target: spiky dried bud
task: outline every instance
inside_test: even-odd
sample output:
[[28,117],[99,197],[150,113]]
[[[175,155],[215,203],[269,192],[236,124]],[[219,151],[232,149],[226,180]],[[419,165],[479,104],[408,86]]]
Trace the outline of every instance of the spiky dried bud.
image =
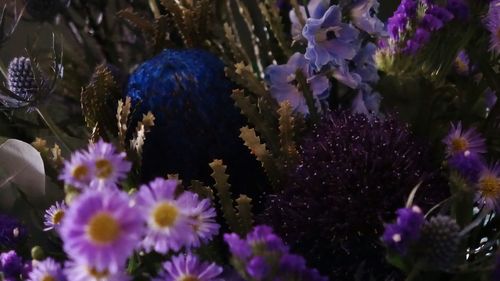
[[427,261],[427,265],[433,268],[446,271],[452,268],[459,249],[460,239],[460,228],[457,223],[453,218],[446,216],[439,215],[432,218],[423,225],[422,232],[422,236],[420,244],[422,245],[423,252]]

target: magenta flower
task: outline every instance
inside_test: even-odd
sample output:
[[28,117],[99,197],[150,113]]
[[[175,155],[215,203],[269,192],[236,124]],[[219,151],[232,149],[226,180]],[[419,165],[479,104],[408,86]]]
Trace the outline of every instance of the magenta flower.
[[118,182],[126,178],[131,168],[131,163],[126,160],[126,154],[123,152],[118,152],[112,144],[100,140],[96,143],[89,146],[88,156],[94,164],[94,169],[95,173],[90,185],[98,188],[111,187],[116,187]]
[[488,167],[484,167],[480,173],[479,178],[476,185],[477,187],[477,193],[476,198],[479,204],[488,208],[491,210],[500,210],[500,163],[496,163]]
[[174,257],[163,265],[164,272],[162,277],[155,280],[158,281],[185,281],[190,280],[203,281],[223,281],[222,279],[218,278],[224,269],[214,263],[201,262],[195,255],[189,253],[185,255],[179,255]]
[[485,141],[479,133],[473,128],[464,131],[460,121],[457,125],[451,124],[451,128],[447,136],[443,141],[446,145],[447,155],[450,157],[460,153],[466,153],[476,155],[482,154],[486,151],[485,146]]
[[85,188],[89,186],[91,181],[94,175],[94,164],[90,161],[87,153],[83,151],[78,151],[73,153],[69,161],[64,162],[64,167],[60,176],[59,177],[60,180],[64,181],[65,184],[70,185],[77,188]]
[[315,106],[319,107],[319,102],[327,98],[329,94],[330,84],[328,79],[322,75],[314,75],[309,63],[301,53],[294,53],[285,65],[271,65],[266,68],[265,73],[266,74],[265,78],[272,96],[280,103],[286,101],[290,102],[293,109],[304,114],[308,114],[309,110],[304,96],[301,90],[298,89],[297,84],[298,84],[296,74],[299,70],[303,74],[306,79],[315,101]]
[[128,281],[132,279],[125,274],[125,269],[121,269],[114,273],[111,273],[110,270],[106,269],[97,270],[95,267],[90,267],[83,263],[79,263],[72,261],[67,263],[66,262],[64,272],[68,278],[72,281]]
[[75,261],[86,264],[90,267],[100,271],[107,270],[111,273],[117,272],[123,265],[125,261],[132,253],[141,240],[144,232],[144,221],[139,211],[131,206],[128,195],[120,191],[107,189],[102,191],[88,190],[79,196],[68,209],[60,227],[60,235],[64,243],[64,250]]
[[30,272],[28,281],[65,281],[67,280],[62,270],[61,265],[52,259],[48,258],[43,261],[39,262],[35,262],[32,271]]
[[333,4],[320,19],[309,18],[303,30],[303,36],[307,39],[308,43],[305,55],[305,58],[311,62],[317,70],[321,70],[322,67],[330,63],[337,65],[341,65],[344,60],[352,60],[356,54],[359,47],[358,37],[359,31],[349,24],[342,23],[341,8]]
[[187,247],[199,247],[204,242],[209,241],[212,237],[218,233],[220,226],[215,222],[216,214],[215,208],[214,210],[209,199],[204,199],[200,201],[198,195],[191,192],[185,192],[182,197],[184,202],[186,205],[185,212],[190,220],[189,224],[191,227],[191,235],[188,236]]
[[59,228],[59,227],[67,209],[67,207],[63,200],[62,202],[57,202],[48,209],[45,211],[44,220],[45,218],[44,224],[45,226],[44,231],[48,231],[50,230]]
[[140,187],[135,199],[138,211],[147,223],[147,231],[146,236],[142,242],[142,246],[147,252],[154,251],[165,254],[170,250],[177,251],[188,243],[188,238],[192,237],[192,222],[188,215],[189,203],[190,203],[189,194],[184,193],[177,199],[175,194],[178,183],[176,180],[167,180],[158,178],[148,184]]

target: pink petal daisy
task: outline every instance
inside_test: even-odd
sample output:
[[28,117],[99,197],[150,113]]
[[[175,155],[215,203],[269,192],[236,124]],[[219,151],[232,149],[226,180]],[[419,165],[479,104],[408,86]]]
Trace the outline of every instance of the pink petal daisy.
[[108,269],[98,270],[94,267],[90,267],[83,263],[73,262],[75,261],[69,261],[65,266],[64,272],[69,279],[73,281],[129,281],[131,278],[125,273],[125,269],[120,269],[115,273],[111,273]]
[[477,191],[476,199],[481,206],[485,206],[491,210],[500,210],[500,164],[497,163],[488,167],[484,167],[480,174],[476,185]]
[[64,167],[61,174],[60,173],[59,179],[63,181],[66,185],[70,185],[77,188],[85,188],[89,186],[92,179],[94,175],[94,164],[90,161],[87,153],[82,151],[78,151],[73,153],[69,161],[64,162]]
[[485,141],[479,133],[473,128],[464,131],[460,122],[457,125],[451,124],[451,128],[447,136],[443,141],[447,147],[447,155],[450,157],[459,154],[467,153],[469,155],[478,155],[486,152]]
[[180,202],[186,206],[186,213],[191,220],[190,225],[192,227],[191,234],[188,239],[188,247],[199,247],[202,242],[209,241],[212,237],[218,233],[220,226],[215,222],[216,212],[209,199],[204,199],[200,201],[197,194],[190,192],[185,192],[179,199]]
[[57,202],[48,209],[45,211],[44,220],[45,218],[44,224],[45,226],[44,231],[48,231],[50,230],[59,228],[61,222],[64,217],[67,207],[63,200],[62,202]]
[[39,262],[35,262],[32,271],[30,272],[28,281],[65,281],[67,280],[64,274],[63,274],[61,266],[57,262],[50,258],[48,258],[43,261]]
[[95,173],[90,185],[99,189],[107,187],[116,187],[118,182],[126,178],[131,168],[131,163],[126,160],[126,154],[123,152],[118,152],[112,144],[100,140],[96,143],[89,146],[88,157],[93,163]]
[[217,278],[224,270],[219,266],[214,263],[209,264],[209,263],[199,261],[199,259],[195,255],[189,254],[176,256],[171,259],[171,261],[166,262],[163,267],[165,271],[161,279],[156,279],[156,281],[223,281],[223,279]]

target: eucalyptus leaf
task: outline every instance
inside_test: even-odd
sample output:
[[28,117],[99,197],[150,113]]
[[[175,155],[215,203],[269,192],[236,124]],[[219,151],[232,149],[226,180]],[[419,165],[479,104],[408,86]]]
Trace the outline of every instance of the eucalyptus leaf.
[[[8,194],[12,194],[12,190],[14,186],[20,189],[27,197],[30,202],[35,204],[42,202],[45,194],[45,172],[43,160],[39,152],[29,144],[19,140],[13,139],[9,139],[0,145],[0,169],[2,172],[0,181],[2,184],[0,188],[2,191],[1,195]],[[8,207],[14,203],[15,196],[6,197],[2,196],[2,207]]]

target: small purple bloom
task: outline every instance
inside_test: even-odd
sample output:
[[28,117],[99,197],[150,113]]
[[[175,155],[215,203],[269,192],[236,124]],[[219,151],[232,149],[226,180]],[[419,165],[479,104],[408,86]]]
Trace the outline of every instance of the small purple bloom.
[[478,178],[480,172],[483,168],[484,164],[482,160],[478,154],[474,154],[469,151],[464,151],[466,152],[456,154],[450,157],[448,161],[449,166],[456,170],[463,177],[471,182],[475,182]]
[[457,125],[451,124],[451,128],[447,136],[443,141],[446,145],[447,155],[450,157],[459,153],[464,154],[467,150],[471,154],[479,155],[486,152],[485,141],[483,137],[473,128],[464,131],[460,121]]
[[404,53],[411,54],[416,54],[426,43],[430,41],[431,33],[427,30],[424,28],[419,27],[416,31],[413,38],[412,38],[407,41],[407,45],[403,51]]
[[54,229],[58,229],[64,216],[67,209],[67,207],[63,200],[62,202],[57,202],[48,209],[45,211],[44,220],[45,218],[44,224],[45,226],[44,231],[48,231]]
[[224,281],[218,277],[222,274],[223,268],[213,263],[201,262],[198,257],[190,253],[187,254],[182,254],[174,257],[163,265],[164,272],[162,277],[155,281],[180,281],[184,280],[209,281]]
[[227,244],[228,244],[231,254],[242,260],[247,259],[252,254],[252,250],[249,244],[244,240],[240,238],[238,234],[232,233],[227,233],[225,234],[224,235],[224,239]]
[[371,35],[379,36],[385,34],[385,28],[384,24],[380,19],[376,17],[380,5],[378,0],[358,0],[358,1],[351,10],[351,17],[352,21],[355,26]]
[[478,192],[476,197],[480,205],[488,208],[491,210],[500,210],[500,163],[490,165],[489,167],[484,167],[479,176],[477,183],[477,188]]
[[342,23],[341,7],[333,4],[320,19],[309,18],[303,30],[303,36],[307,39],[308,43],[305,55],[305,58],[311,62],[317,70],[330,63],[339,64],[344,60],[350,60],[354,58],[359,48],[359,31],[349,24]]
[[177,180],[166,180],[158,177],[147,185],[142,185],[136,196],[135,201],[137,205],[137,209],[147,223],[147,232],[141,246],[148,252],[155,251],[164,254],[171,250],[177,251],[187,244],[189,238],[195,243],[192,237],[193,232],[191,221],[186,210],[191,207],[189,199],[189,194],[185,193],[176,199],[176,192],[178,183]]
[[89,186],[94,174],[94,167],[93,163],[89,160],[87,152],[81,151],[77,151],[72,154],[70,160],[65,162],[62,172],[59,177],[60,180],[64,181],[65,184],[70,185],[77,188],[85,188]]
[[28,281],[67,281],[66,276],[64,275],[60,264],[50,258],[48,258],[43,261],[39,261],[35,262],[32,271],[30,272]]
[[99,271],[108,270],[113,274],[118,271],[140,242],[144,232],[144,221],[139,210],[131,206],[128,194],[114,189],[105,189],[101,191],[93,190],[87,190],[72,202],[63,219],[59,232],[64,244],[64,250],[73,260],[87,265]]
[[247,235],[247,239],[248,243],[252,246],[261,245],[265,246],[268,250],[272,251],[281,252],[287,252],[288,248],[283,242],[280,237],[273,233],[273,231],[271,227],[263,225],[254,227],[253,231]]
[[298,89],[297,84],[298,84],[296,75],[299,70],[306,78],[317,107],[319,102],[327,98],[329,94],[330,84],[328,79],[322,75],[314,75],[309,63],[301,53],[294,53],[285,65],[271,65],[266,68],[265,73],[266,82],[268,85],[272,96],[280,103],[286,101],[290,102],[293,109],[304,114],[308,114],[309,110],[303,93]]
[[424,222],[424,216],[420,208],[413,206],[414,207],[398,209],[397,213],[398,217],[395,223],[386,225],[382,240],[388,248],[401,254],[405,254],[413,242],[417,241],[420,237],[421,229]]
[[264,279],[268,273],[270,269],[268,264],[266,262],[263,257],[258,256],[253,258],[249,261],[247,265],[246,270],[252,279],[259,281]]
[[407,27],[411,18],[416,15],[417,9],[418,4],[416,0],[402,0],[400,4],[392,17],[388,19],[388,27],[387,27],[389,34],[393,39],[398,40],[400,39],[402,34],[403,34],[407,31]]
[[204,199],[200,201],[198,195],[191,192],[184,192],[184,194],[186,205],[185,211],[187,216],[190,220],[189,224],[192,229],[187,244],[188,247],[199,247],[204,242],[209,241],[212,237],[218,233],[220,226],[216,222],[216,212],[209,199]]
[[468,4],[463,0],[448,0],[446,8],[449,11],[458,19],[462,21],[465,21],[469,19],[470,15],[470,9]]
[[131,168],[131,163],[127,161],[125,152],[118,152],[112,144],[100,140],[96,143],[89,146],[88,157],[93,163],[95,173],[90,185],[96,187],[99,189],[107,187],[116,188],[118,182],[126,178]]

